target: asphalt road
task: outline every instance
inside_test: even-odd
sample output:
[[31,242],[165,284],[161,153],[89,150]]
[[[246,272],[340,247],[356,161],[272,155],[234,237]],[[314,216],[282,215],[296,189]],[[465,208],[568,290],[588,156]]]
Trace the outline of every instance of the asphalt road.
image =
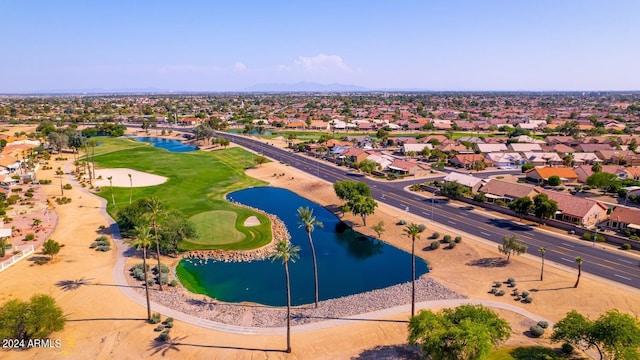
[[376,200],[406,211],[463,232],[475,235],[501,244],[503,236],[515,234],[526,243],[530,254],[539,256],[538,248],[546,247],[545,261],[550,261],[570,267],[577,269],[575,258],[580,256],[584,261],[581,268],[584,272],[640,289],[640,260],[620,250],[599,246],[593,247],[591,243],[539,230],[534,227],[524,226],[513,221],[475,210],[469,210],[464,206],[454,204],[443,198],[427,198],[405,191],[403,187],[419,181],[387,182],[377,181],[355,175],[348,169],[337,168],[311,158],[243,137],[225,133],[217,134],[237,144],[332,183],[347,179],[364,181],[371,186],[373,196]]

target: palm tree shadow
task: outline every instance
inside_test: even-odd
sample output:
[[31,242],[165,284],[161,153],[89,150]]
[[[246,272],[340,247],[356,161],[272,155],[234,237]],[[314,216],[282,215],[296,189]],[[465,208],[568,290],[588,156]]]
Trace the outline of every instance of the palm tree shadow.
[[153,355],[159,354],[164,357],[171,351],[179,352],[181,347],[195,347],[211,349],[218,349],[241,350],[250,351],[273,352],[284,352],[286,349],[265,349],[245,347],[241,347],[217,345],[195,344],[181,342],[188,337],[184,336],[163,342],[156,339],[150,342],[149,350],[151,350]]
[[548,288],[537,288],[531,289],[529,290],[533,292],[548,291],[554,291],[561,290],[572,289],[575,287],[573,286],[564,286],[566,287]]
[[111,284],[107,284],[93,283],[90,281],[94,279],[85,279],[84,277],[76,280],[62,280],[55,283],[55,285],[64,291],[72,291],[77,290],[83,286],[100,286],[121,287],[138,288],[142,288],[142,286],[138,286]]

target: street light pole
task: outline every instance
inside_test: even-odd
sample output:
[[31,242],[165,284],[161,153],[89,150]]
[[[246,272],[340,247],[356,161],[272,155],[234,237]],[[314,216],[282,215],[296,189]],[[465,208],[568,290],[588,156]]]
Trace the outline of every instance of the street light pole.
[[592,247],[595,247],[598,234],[598,218],[596,213],[595,218],[595,225],[594,234],[593,243]]

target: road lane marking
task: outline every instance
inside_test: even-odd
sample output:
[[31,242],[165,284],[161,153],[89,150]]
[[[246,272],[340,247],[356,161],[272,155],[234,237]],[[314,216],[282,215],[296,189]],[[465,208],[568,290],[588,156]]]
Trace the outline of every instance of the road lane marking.
[[618,274],[614,274],[615,277],[618,277],[629,281],[633,280],[631,278],[623,276]]
[[488,233],[484,232],[483,232],[479,232],[482,234],[488,237],[492,236]]
[[568,262],[573,262],[576,260],[572,259],[568,259],[563,257],[561,259]]
[[570,244],[564,243],[564,242],[561,244],[571,248],[575,248],[575,246]]
[[422,214],[428,215],[430,214],[424,211],[422,211]]
[[630,264],[635,264],[631,261],[629,261],[624,259],[618,258],[619,261],[624,262]]
[[448,220],[448,223],[453,224],[451,225],[456,225],[456,223],[452,221]]

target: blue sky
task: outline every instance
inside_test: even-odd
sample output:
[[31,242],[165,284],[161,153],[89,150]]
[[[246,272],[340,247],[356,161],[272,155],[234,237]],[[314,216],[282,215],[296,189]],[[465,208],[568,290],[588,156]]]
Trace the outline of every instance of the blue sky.
[[395,1],[380,0],[316,1],[198,1],[156,0],[150,1],[0,0],[0,93],[78,89],[110,89],[153,88],[183,91],[236,91],[261,83],[293,83],[303,81],[350,84],[372,89],[389,88],[416,88],[428,90],[640,90],[640,20],[640,0],[538,0],[534,1],[498,0],[441,1],[419,0]]

